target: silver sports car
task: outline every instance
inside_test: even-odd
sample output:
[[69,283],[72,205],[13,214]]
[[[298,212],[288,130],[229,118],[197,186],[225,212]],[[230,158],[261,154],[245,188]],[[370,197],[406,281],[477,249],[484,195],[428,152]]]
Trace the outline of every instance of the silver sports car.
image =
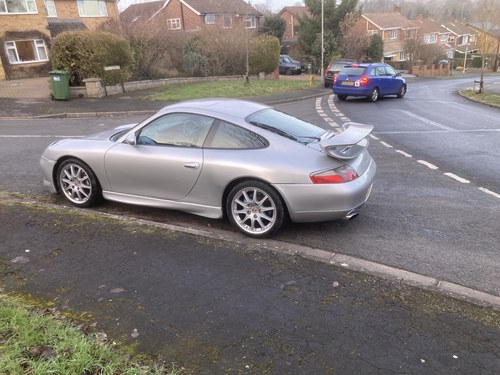
[[167,106],[141,123],[121,126],[113,130],[82,138],[58,140],[47,147],[40,160],[45,185],[54,193],[62,193],[67,200],[76,206],[87,207],[97,202],[100,198],[133,204],[179,210],[211,218],[222,218],[225,214],[237,229],[252,237],[266,237],[276,232],[287,217],[295,222],[311,222],[356,217],[369,196],[376,171],[376,164],[366,149],[372,126],[351,123],[342,133],[324,129],[264,105],[246,101],[227,99],[205,99],[183,102]]

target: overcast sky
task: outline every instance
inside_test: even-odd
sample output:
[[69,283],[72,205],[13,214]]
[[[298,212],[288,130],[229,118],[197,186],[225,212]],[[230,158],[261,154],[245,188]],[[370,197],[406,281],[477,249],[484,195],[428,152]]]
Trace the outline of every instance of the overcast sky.
[[[244,0],[249,2],[253,5],[261,3],[265,4],[275,12],[279,12],[284,6],[290,6],[299,4],[303,5],[303,2],[299,0],[250,0],[252,1]],[[119,0],[118,5],[119,10],[122,11],[128,7],[129,5],[139,3],[151,1],[152,0]],[[158,0],[153,0],[156,1]]]

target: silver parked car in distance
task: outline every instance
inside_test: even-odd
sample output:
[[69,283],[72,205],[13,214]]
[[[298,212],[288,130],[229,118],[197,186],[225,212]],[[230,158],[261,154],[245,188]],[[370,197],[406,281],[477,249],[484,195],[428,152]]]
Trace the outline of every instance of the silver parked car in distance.
[[373,130],[371,126],[351,123],[342,133],[327,130],[262,104],[232,99],[201,99],[169,105],[140,123],[121,126],[115,129],[83,138],[58,140],[47,147],[40,160],[45,185],[54,193],[61,193],[71,203],[80,207],[92,206],[101,198],[125,203],[178,210],[212,218],[221,218],[226,215],[235,228],[252,237],[266,237],[276,232],[287,218],[295,222],[312,222],[356,217],[369,197],[377,167],[367,150],[369,133]]

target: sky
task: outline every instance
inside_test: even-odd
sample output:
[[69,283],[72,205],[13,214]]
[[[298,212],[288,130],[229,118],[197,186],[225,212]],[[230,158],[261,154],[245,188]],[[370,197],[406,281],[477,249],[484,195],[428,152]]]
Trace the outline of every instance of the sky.
[[[303,2],[299,0],[250,0],[252,1],[244,0],[254,5],[261,3],[264,4],[275,12],[279,12],[284,6],[303,5]],[[118,5],[119,10],[122,11],[132,4],[146,2],[152,0],[119,0]]]

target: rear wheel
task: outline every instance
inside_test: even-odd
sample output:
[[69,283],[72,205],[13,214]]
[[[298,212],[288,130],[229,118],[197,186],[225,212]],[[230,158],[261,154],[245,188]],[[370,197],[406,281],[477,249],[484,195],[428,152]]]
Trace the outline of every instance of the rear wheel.
[[338,99],[341,101],[345,101],[347,97],[346,95],[337,95]]
[[404,97],[406,93],[406,85],[402,85],[399,90],[397,96],[399,98],[404,98]]
[[379,92],[378,88],[374,88],[371,92],[369,96],[368,97],[369,101],[374,102],[376,102],[378,100],[379,96]]
[[247,235],[256,238],[263,238],[268,237],[277,231],[283,224],[285,213],[283,204],[278,194],[267,184],[257,181],[245,181],[235,186],[230,192],[227,198],[226,205],[226,209],[229,219],[235,228]]
[[94,174],[88,165],[77,159],[68,159],[59,166],[57,173],[57,180],[60,190],[68,201],[70,201],[73,205],[81,207],[88,207],[97,202],[101,197],[101,188]]

